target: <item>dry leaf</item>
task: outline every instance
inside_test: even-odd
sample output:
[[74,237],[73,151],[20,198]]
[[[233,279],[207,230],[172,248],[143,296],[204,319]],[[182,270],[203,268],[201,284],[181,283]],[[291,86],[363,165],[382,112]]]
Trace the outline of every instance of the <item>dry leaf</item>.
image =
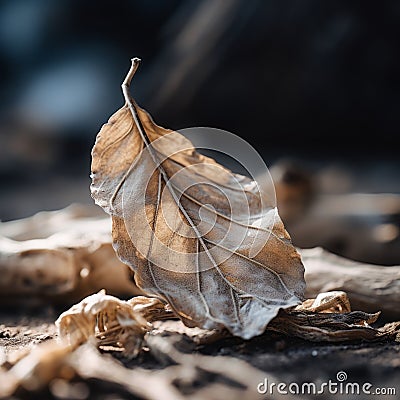
[[369,324],[375,323],[380,313],[371,314],[360,311],[356,311],[345,313],[315,313],[307,311],[292,311],[288,312],[282,311],[268,326],[268,330],[277,332],[292,337],[298,337],[305,340],[315,342],[344,342],[365,340],[366,341],[379,341],[389,339],[399,341],[400,337],[400,322],[390,323],[378,328],[373,328]]
[[399,340],[400,322],[387,324],[379,328],[375,328],[369,325],[376,322],[381,312],[373,313],[368,313],[361,311],[351,311],[350,301],[346,293],[342,291],[333,291],[331,292],[321,293],[314,299],[308,299],[294,309],[289,311],[282,310],[278,315],[269,325],[267,329],[273,331],[292,337],[298,337],[309,341],[318,342],[342,342],[362,340],[369,341],[378,341],[386,339]]
[[128,88],[139,61],[135,59],[122,87],[126,103],[101,129],[92,152],[92,197],[112,216],[114,248],[121,260],[133,268],[137,285],[148,294],[159,297],[168,302],[186,325],[212,329],[226,328],[234,334],[247,339],[262,333],[267,325],[280,309],[292,307],[300,303],[304,290],[304,269],[299,255],[293,246],[272,202],[259,192],[257,184],[249,179],[231,172],[214,161],[196,152],[191,142],[178,133],[162,128],[155,124],[149,114],[138,106],[128,95]]
[[87,297],[60,315],[56,322],[60,339],[74,348],[91,339],[96,338],[98,347],[110,346],[121,348],[128,357],[135,357],[142,348],[144,336],[152,327],[150,321],[156,319],[163,319],[171,315],[170,310],[158,300],[142,296],[138,296],[128,301],[124,301],[109,295],[103,290],[98,293]]
[[340,291],[332,291],[328,292],[319,293],[315,299],[307,299],[300,305],[295,308],[294,311],[308,311],[316,313],[320,312],[323,313],[342,313],[351,312],[351,308],[350,301],[346,292]]

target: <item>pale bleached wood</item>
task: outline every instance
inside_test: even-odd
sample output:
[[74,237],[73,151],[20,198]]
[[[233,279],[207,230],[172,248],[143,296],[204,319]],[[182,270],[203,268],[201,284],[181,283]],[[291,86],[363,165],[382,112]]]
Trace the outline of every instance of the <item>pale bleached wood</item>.
[[382,316],[388,319],[400,319],[400,266],[381,266],[356,262],[330,253],[320,248],[300,250],[305,268],[306,290],[306,297],[316,297],[318,293],[337,290],[346,292],[349,298],[353,310],[362,310],[368,312],[373,312],[382,311]]
[[109,219],[96,215],[92,208],[75,205],[58,211],[41,213],[29,218],[0,224],[0,300],[2,304],[10,302],[33,304],[37,301],[68,303],[74,302],[105,287],[108,293],[123,296],[130,296],[141,293],[129,278],[129,268],[118,260],[111,245],[111,225]]
[[[29,218],[0,224],[0,302],[19,300],[24,303],[33,298],[70,303],[104,288],[111,294],[118,296],[130,296],[140,293],[130,280],[127,267],[118,260],[111,245],[110,220],[94,207],[72,206],[65,209],[52,212],[43,212]],[[362,310],[368,312],[382,311],[383,318],[396,320],[400,318],[400,266],[389,267],[355,262],[335,255],[320,248],[299,249],[305,266],[306,290],[306,297],[316,297],[318,293],[336,290],[344,291],[348,294],[353,310]]]

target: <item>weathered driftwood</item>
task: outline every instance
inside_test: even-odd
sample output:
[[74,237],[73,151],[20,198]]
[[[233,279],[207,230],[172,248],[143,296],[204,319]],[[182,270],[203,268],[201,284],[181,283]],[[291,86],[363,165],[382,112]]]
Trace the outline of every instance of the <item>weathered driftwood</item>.
[[62,210],[51,212],[42,212],[29,218],[0,224],[0,292],[1,304],[9,301],[16,302],[20,301],[30,304],[33,299],[70,304],[103,288],[112,294],[130,296],[141,293],[129,279],[129,269],[118,260],[111,245],[111,225],[109,219],[96,215],[96,208],[74,205]]
[[353,309],[362,310],[368,312],[373,312],[382,311],[382,316],[386,319],[399,319],[400,315],[400,266],[395,266],[391,267],[360,263],[337,256],[320,248],[313,248],[315,249],[300,250],[305,267],[306,289],[306,297],[315,297],[321,292],[337,290],[346,292],[349,298]]
[[[42,212],[30,218],[0,224],[0,303],[20,301],[26,302],[28,298],[69,304],[104,288],[111,294],[128,297],[141,293],[130,280],[128,268],[118,260],[111,245],[110,221],[93,207],[72,206],[62,210],[51,212]],[[387,267],[358,263],[335,255],[318,248],[300,250],[305,267],[307,288],[306,297],[315,297],[318,293],[335,290],[345,291],[348,295],[353,308],[369,312],[382,311],[382,316],[386,319],[400,319],[400,266]]]

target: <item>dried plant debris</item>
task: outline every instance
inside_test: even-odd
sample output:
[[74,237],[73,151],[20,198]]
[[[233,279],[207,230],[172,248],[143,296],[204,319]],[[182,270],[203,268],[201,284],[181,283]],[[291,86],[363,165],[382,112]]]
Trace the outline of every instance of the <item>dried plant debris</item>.
[[297,337],[308,341],[317,342],[341,342],[362,340],[369,341],[377,341],[385,339],[400,341],[400,322],[393,323],[389,323],[379,328],[375,328],[370,325],[376,322],[380,314],[379,312],[373,314],[360,311],[351,311],[350,303],[346,293],[341,291],[334,291],[332,292],[321,293],[314,299],[308,299],[301,305],[289,311],[281,311],[279,315],[270,323],[267,329],[271,331],[275,331],[290,337]]
[[[246,339],[261,334],[280,309],[288,308],[301,303],[304,291],[304,269],[298,253],[292,245],[272,202],[260,192],[256,183],[245,177],[234,174],[213,160],[198,153],[183,135],[157,126],[148,113],[137,105],[128,95],[128,87],[140,61],[132,59],[132,67],[123,85],[126,104],[112,116],[99,132],[92,154],[92,197],[112,216],[114,247],[120,259],[135,271],[135,282],[144,292],[165,300],[186,325],[212,329],[226,328],[234,334]],[[260,248],[255,255],[250,254],[254,248]]]
[[[21,388],[36,397],[45,390],[49,391],[54,398],[76,399],[94,398],[88,384],[93,379],[113,385],[113,389],[125,394],[120,398],[136,398],[152,400],[207,399],[219,399],[225,397],[238,400],[260,398],[254,388],[266,378],[278,380],[270,374],[266,374],[244,361],[231,357],[183,353],[175,348],[172,340],[158,336],[152,336],[147,343],[149,350],[156,357],[170,360],[162,369],[148,370],[139,367],[127,368],[111,356],[102,354],[91,343],[87,343],[74,350],[67,346],[54,342],[36,348],[29,355],[12,366],[0,376],[0,398],[8,398]],[[98,398],[104,398],[104,392]]]
[[347,293],[340,291],[333,291],[331,292],[327,292],[319,293],[315,299],[308,299],[304,301],[301,305],[296,307],[294,311],[305,311],[327,313],[340,313],[351,312],[351,307],[349,299]]
[[375,323],[380,313],[370,314],[360,311],[355,311],[348,313],[340,314],[336,314],[304,312],[287,312],[281,311],[279,315],[270,323],[267,329],[271,331],[275,331],[290,337],[297,337],[308,341],[317,342],[347,342],[364,340],[365,341],[378,341],[386,339],[400,341],[400,322],[393,323],[389,323],[379,328],[373,328],[369,324]]
[[[229,336],[228,331],[209,331],[187,327],[178,319],[172,326],[167,319],[177,317],[166,304],[157,299],[140,296],[125,302],[100,292],[85,299],[61,315],[57,321],[59,332],[59,340],[41,344],[21,357],[4,356],[1,367],[0,380],[0,397],[8,397],[21,388],[29,392],[36,393],[46,387],[57,397],[74,398],[72,394],[86,386],[81,387],[76,383],[78,378],[83,381],[94,378],[104,382],[112,383],[139,398],[148,399],[221,398],[223,393],[235,399],[258,398],[254,389],[267,375],[242,360],[223,356],[208,356],[184,353],[175,346],[177,337],[172,335],[185,336],[198,344],[210,343],[210,338],[225,339]],[[299,338],[309,341],[328,342],[377,341],[387,339],[399,339],[400,322],[388,324],[378,330],[369,325],[376,321],[378,314],[369,314],[358,311],[340,313],[337,308],[348,307],[348,301],[343,292],[328,292],[291,310],[283,310],[271,321],[261,339],[269,337],[272,333]],[[98,353],[96,347],[103,352],[122,352],[128,359],[142,351],[150,352],[159,362],[161,369],[149,371],[138,366],[127,368],[108,355]],[[200,387],[198,382],[204,382]]]
[[145,333],[153,327],[150,322],[156,319],[160,320],[173,317],[171,310],[157,299],[140,296],[135,297],[127,302],[106,294],[104,290],[96,294],[89,296],[59,316],[56,322],[59,333],[59,337],[69,345],[74,348],[91,339],[95,339],[99,348],[117,348],[123,350],[126,356],[134,358],[142,348]]
[[[157,299],[140,296],[127,301],[123,301],[101,292],[85,299],[81,302],[62,314],[56,322],[59,330],[59,336],[74,348],[88,340],[96,338],[97,345],[101,348],[115,349],[120,348],[128,357],[135,357],[144,346],[146,333],[159,334],[169,329],[168,324],[163,328],[163,323],[154,325],[152,323],[176,317],[175,313],[164,303]],[[375,341],[390,338],[395,340],[399,338],[400,323],[388,324],[378,329],[369,326],[377,320],[379,313],[371,314],[359,311],[351,311],[349,301],[345,292],[332,292],[322,293],[315,299],[306,300],[302,305],[290,310],[283,310],[267,325],[266,332],[276,332],[292,337],[296,337],[315,342],[342,342],[358,340]],[[229,336],[228,332],[224,330],[209,331],[197,328],[179,327],[175,323],[174,331],[183,334],[198,342],[209,342],[213,336],[217,339]]]

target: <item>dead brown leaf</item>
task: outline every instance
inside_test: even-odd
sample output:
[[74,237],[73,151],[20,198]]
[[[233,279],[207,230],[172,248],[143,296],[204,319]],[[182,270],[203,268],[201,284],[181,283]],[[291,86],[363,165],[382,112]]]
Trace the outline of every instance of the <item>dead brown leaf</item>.
[[[112,116],[99,132],[92,154],[92,197],[112,216],[114,247],[120,259],[135,270],[135,283],[147,293],[165,299],[186,325],[212,329],[226,328],[233,334],[247,339],[260,334],[279,310],[299,304],[304,292],[304,269],[298,253],[292,245],[274,206],[258,189],[258,184],[243,176],[236,175],[213,160],[198,153],[183,135],[157,126],[148,113],[137,105],[128,95],[128,86],[140,62],[133,58],[131,68],[122,86],[126,104]],[[258,247],[258,254],[251,254]]]

